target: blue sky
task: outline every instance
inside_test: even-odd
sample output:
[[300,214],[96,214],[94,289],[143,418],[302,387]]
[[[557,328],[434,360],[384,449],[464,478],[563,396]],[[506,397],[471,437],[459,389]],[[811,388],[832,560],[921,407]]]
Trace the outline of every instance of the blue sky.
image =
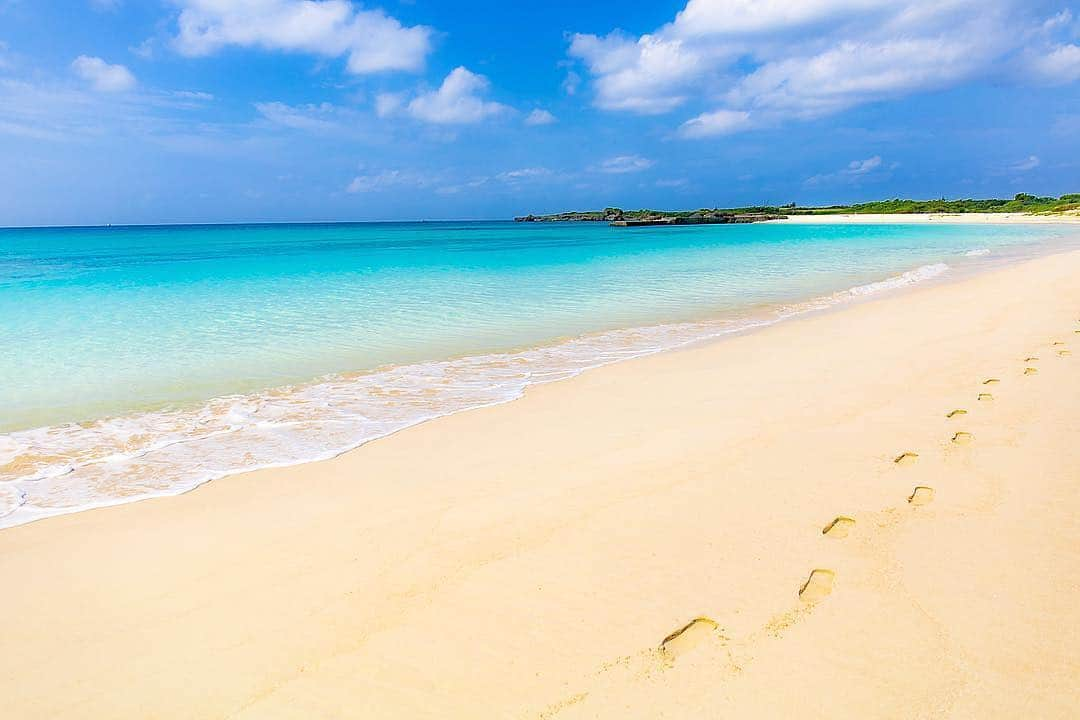
[[652,3],[564,2],[525,3],[417,0],[362,4],[338,0],[0,0],[0,225],[165,222],[483,218],[605,206],[674,208],[788,202],[821,203],[892,197],[974,197],[1080,192],[1080,9],[1076,3],[1006,0],[799,0],[696,0]]

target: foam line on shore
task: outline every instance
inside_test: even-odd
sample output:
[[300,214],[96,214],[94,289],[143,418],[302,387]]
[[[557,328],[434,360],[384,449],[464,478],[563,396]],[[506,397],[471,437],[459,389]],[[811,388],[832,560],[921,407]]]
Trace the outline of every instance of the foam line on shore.
[[586,370],[773,324],[788,318],[910,286],[942,276],[950,269],[945,263],[934,263],[804,302],[779,306],[759,315],[609,331],[515,352],[472,356],[434,362],[385,368],[369,373],[328,377],[315,383],[252,394],[218,397],[194,409],[168,410],[13,432],[0,437],[0,529],[46,517],[186,492],[214,479],[254,470],[289,466],[332,458],[364,444],[434,418],[515,400],[530,386],[570,378]]

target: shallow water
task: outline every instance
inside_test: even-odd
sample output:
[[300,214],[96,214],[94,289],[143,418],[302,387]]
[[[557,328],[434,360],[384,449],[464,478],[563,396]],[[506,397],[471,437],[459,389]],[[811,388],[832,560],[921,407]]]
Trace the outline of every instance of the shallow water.
[[974,267],[1037,254],[1076,240],[1074,229],[1061,226],[799,225],[777,224],[621,229],[599,224],[390,223],[378,224],[207,226],[0,230],[0,408],[0,527],[72,510],[191,489],[203,481],[238,471],[326,457],[428,418],[517,397],[529,384],[567,377],[589,367],[668,348]]

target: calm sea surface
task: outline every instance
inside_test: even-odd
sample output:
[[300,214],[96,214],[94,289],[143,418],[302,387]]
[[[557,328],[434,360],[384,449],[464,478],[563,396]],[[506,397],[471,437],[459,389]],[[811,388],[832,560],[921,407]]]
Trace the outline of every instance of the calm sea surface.
[[517,397],[528,384],[568,377],[586,368],[692,342],[908,284],[1045,252],[1076,241],[1076,230],[1063,226],[871,225],[748,225],[621,229],[595,224],[431,223],[0,229],[0,527],[73,510],[181,491],[236,471],[324,458],[428,418]]

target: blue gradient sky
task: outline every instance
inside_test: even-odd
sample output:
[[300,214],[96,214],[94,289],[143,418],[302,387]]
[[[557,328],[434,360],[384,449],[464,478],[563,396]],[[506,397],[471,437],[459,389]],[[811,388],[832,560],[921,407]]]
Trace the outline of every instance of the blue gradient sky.
[[1080,14],[1076,2],[819,0],[699,0],[645,3],[525,3],[417,0],[362,5],[343,0],[0,0],[0,225],[327,219],[502,218],[516,214],[605,206],[685,207],[789,202],[822,203],[889,197],[1006,196],[1022,191],[1053,195],[1080,191]]

